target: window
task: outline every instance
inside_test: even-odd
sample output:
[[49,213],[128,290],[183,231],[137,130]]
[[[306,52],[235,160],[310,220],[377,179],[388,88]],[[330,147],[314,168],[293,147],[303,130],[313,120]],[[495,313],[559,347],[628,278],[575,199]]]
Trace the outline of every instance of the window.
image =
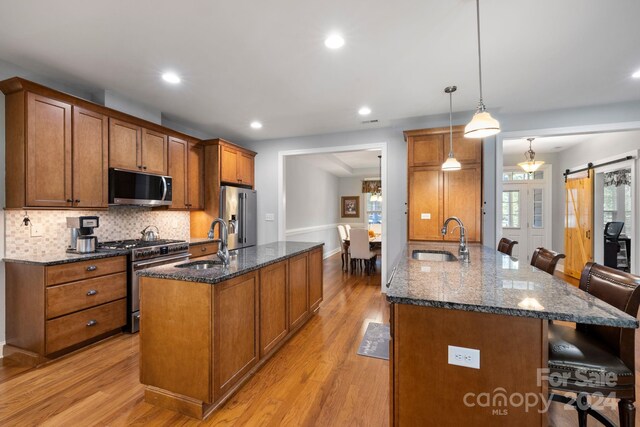
[[505,228],[520,228],[520,197],[519,199],[520,194],[519,190],[509,190],[503,191],[502,200],[502,226]]
[[614,221],[615,216],[617,209],[617,188],[614,186],[604,186],[604,203],[603,218],[604,222],[603,227],[607,224],[606,223]]
[[544,180],[544,170],[539,170],[532,173],[523,172],[522,170],[515,170],[513,171],[507,171],[503,172],[503,182],[516,181]]
[[532,228],[543,228],[543,190],[538,188],[533,189],[533,215]]
[[382,220],[382,200],[371,200],[372,193],[366,193],[366,209],[367,221],[369,225],[374,224],[381,224]]

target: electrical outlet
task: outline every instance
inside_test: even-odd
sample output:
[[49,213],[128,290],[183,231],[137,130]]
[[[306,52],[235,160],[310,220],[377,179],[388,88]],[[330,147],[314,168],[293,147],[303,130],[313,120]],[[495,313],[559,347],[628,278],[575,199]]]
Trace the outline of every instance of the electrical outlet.
[[43,233],[41,227],[41,226],[31,223],[30,230],[30,236],[33,237],[42,237]]
[[275,214],[271,213],[266,213],[265,216],[265,221],[274,221],[275,219]]
[[449,345],[448,348],[448,364],[477,369],[480,369],[480,351],[476,349],[471,349],[462,347],[458,347]]
[[430,220],[431,218],[431,214],[429,213],[421,213],[421,220]]

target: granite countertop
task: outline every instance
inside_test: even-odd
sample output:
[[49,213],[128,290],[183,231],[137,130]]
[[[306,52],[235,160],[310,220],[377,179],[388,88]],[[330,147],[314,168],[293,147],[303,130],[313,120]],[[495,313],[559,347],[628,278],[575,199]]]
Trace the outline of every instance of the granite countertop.
[[[314,249],[323,246],[325,243],[293,242],[285,242],[281,241],[237,250],[229,253],[232,255],[229,266],[218,265],[208,269],[198,270],[191,268],[180,268],[175,265],[185,264],[190,261],[181,261],[176,263],[142,270],[137,272],[138,276],[214,284],[230,279]],[[198,258],[199,263],[208,259],[215,260],[219,259],[215,254],[207,258]]]
[[458,243],[430,243],[408,244],[396,265],[387,293],[387,300],[392,303],[406,304],[527,317],[630,328],[638,328],[638,320],[631,316],[556,277],[531,266],[529,262],[504,255],[491,248],[475,244],[470,245],[470,264],[465,264],[459,261],[446,262],[413,260],[410,256],[415,249],[441,250],[448,251],[457,256]]
[[127,250],[99,250],[93,253],[78,254],[74,253],[69,253],[64,249],[59,249],[39,254],[27,254],[8,257],[2,259],[6,262],[40,265],[48,266],[97,259],[112,257],[117,256],[126,255],[130,252]]

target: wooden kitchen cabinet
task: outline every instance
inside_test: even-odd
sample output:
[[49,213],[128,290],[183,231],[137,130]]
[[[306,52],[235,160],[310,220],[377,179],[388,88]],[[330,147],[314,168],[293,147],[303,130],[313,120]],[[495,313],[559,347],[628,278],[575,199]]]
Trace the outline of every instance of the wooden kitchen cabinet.
[[7,336],[4,354],[29,364],[37,365],[118,332],[126,323],[126,304],[127,264],[125,255],[107,258],[74,262],[49,266],[8,262],[5,267]]
[[300,326],[305,320],[309,313],[309,309],[308,264],[308,252],[289,259],[289,290],[288,295],[289,301],[288,305],[289,309],[289,329],[293,330]]
[[309,298],[310,311],[313,312],[318,308],[323,299],[323,251],[321,247],[310,252],[308,262]]
[[224,282],[214,286],[213,343],[213,396],[215,400],[230,390],[259,360],[258,299],[258,276],[255,271]]
[[73,173],[72,186],[73,206],[80,208],[104,208],[108,207],[108,117],[102,114],[73,106],[73,136],[72,169]]
[[[453,131],[453,144],[454,156],[461,164],[461,170],[443,172],[440,167],[449,155],[449,127],[406,131],[405,138],[408,144],[408,207],[407,211],[408,231],[408,239],[416,241],[436,241],[443,240],[440,230],[445,219],[451,216],[458,216],[465,225],[468,242],[481,242],[482,206],[482,140],[463,138],[463,126],[456,126]],[[445,240],[459,240],[459,235],[458,231],[446,235]]]
[[[46,97],[31,93],[27,93],[26,122],[26,206],[59,207],[72,206],[72,140],[71,136],[72,112],[71,105]],[[8,165],[7,170],[8,185],[12,172]],[[9,150],[7,159],[12,159]]]
[[109,121],[109,167],[137,171],[141,170],[141,160],[139,150],[141,142],[141,135],[142,131],[140,126],[116,119],[112,118]]
[[241,184],[246,185],[253,187],[254,183],[254,158],[253,156],[243,152],[239,152],[237,158],[238,164],[237,168],[238,174],[238,180]]
[[220,143],[220,181],[223,183],[236,184],[253,188],[254,182],[254,161],[255,153],[237,146],[235,146],[223,140],[218,140]]
[[169,209],[187,209],[189,206],[188,196],[189,198],[189,180],[188,167],[189,145],[187,141],[173,137],[169,137],[168,146],[168,175],[172,177],[172,203]]
[[203,189],[204,183],[204,147],[197,143],[189,143],[188,160],[188,208],[192,210],[199,210],[204,209],[204,193]]
[[165,175],[167,174],[167,167],[168,163],[167,154],[167,149],[168,139],[167,135],[159,132],[143,128],[141,141],[140,154],[142,168],[143,172]]
[[289,330],[287,317],[288,313],[287,306],[288,295],[288,270],[287,261],[283,261],[260,269],[260,357],[263,357],[269,353],[283,341],[287,335]]
[[220,180],[223,182],[232,183],[236,183],[238,180],[238,154],[236,150],[232,148],[224,146],[221,146],[220,151]]

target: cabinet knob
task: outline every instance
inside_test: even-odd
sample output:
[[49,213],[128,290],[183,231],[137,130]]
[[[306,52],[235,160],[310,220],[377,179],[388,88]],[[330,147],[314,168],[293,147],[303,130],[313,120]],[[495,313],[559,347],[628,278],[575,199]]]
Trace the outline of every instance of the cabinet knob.
[[66,199],[67,204],[68,203],[72,203],[74,201],[71,199]]
[[142,169],[145,170],[148,168],[145,166],[143,166]]
[[76,199],[75,202],[76,203],[80,203],[80,199]]
[[142,165],[137,165],[138,170],[139,169],[142,169]]
[[91,327],[97,325],[97,320],[93,319],[91,320],[89,320],[86,324],[87,327]]
[[97,266],[93,265],[91,265],[87,267],[86,270],[87,271],[89,272],[97,270]]
[[89,296],[93,296],[97,294],[99,292],[96,290],[92,289],[88,291],[87,291],[86,295]]
[[202,247],[201,250],[202,252],[206,251],[206,247]]

